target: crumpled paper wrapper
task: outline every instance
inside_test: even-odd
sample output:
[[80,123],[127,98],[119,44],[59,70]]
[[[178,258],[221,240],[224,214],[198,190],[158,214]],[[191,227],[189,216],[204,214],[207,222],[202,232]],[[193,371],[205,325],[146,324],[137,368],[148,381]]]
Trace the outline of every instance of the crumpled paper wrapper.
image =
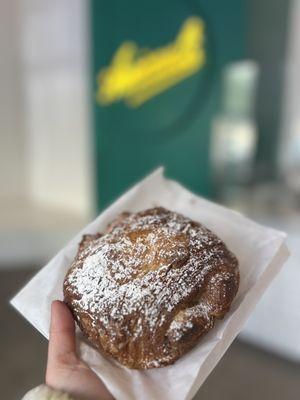
[[82,339],[78,331],[78,347],[82,358],[103,381],[117,400],[141,399],[146,400],[160,399],[169,400],[179,399],[188,400],[192,398],[214,368],[245,323],[255,306],[286,260],[289,254],[285,244],[286,234],[257,224],[238,213],[206,200],[190,192],[176,182],[164,178],[161,167],[125,193],[72,240],[43,268],[31,280],[11,301],[14,307],[40,331],[48,339],[50,316],[50,306],[53,299],[63,299],[62,287],[64,277],[77,251],[78,244],[83,234],[101,232],[113,218],[123,211],[137,211],[159,205],[178,212],[204,224],[218,235],[238,258],[240,270],[240,288],[230,310],[223,320],[216,322],[215,326],[199,343],[194,349],[180,359],[172,366],[144,371],[130,370],[120,365],[112,359],[104,357]]

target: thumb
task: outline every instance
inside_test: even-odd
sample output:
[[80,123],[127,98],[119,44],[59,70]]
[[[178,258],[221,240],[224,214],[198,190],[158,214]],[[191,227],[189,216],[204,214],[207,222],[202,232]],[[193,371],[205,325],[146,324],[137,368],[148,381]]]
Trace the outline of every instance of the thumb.
[[50,333],[48,351],[48,368],[56,364],[64,364],[76,359],[75,325],[73,317],[69,309],[63,302],[56,300],[51,304],[51,314]]

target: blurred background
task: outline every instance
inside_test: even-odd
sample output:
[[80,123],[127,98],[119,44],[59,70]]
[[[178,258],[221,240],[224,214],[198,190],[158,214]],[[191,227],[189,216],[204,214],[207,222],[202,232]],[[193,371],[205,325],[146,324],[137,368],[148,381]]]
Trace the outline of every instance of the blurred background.
[[43,381],[47,343],[7,303],[14,293],[76,233],[128,187],[160,165],[164,165],[167,176],[176,179],[195,192],[240,211],[259,222],[287,232],[291,257],[258,306],[241,334],[200,390],[196,399],[298,399],[300,391],[300,66],[300,0],[168,0],[128,1],[114,0],[0,0],[0,219],[1,373],[3,399],[19,399],[24,392]]

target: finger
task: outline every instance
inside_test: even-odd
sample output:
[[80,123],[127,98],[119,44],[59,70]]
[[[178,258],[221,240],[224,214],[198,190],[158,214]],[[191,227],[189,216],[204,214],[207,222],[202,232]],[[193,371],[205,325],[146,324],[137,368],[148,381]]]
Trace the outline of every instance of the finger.
[[52,303],[51,310],[50,336],[49,340],[48,353],[48,366],[52,363],[59,363],[66,362],[70,358],[76,356],[75,329],[75,323],[72,315],[69,309],[63,302],[57,300]]

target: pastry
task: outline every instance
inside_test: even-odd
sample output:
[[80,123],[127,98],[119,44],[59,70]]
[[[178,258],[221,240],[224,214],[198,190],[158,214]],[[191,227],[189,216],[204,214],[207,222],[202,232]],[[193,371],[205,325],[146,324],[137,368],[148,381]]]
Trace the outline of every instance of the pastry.
[[129,368],[146,369],[170,365],[196,345],[199,341],[213,326],[216,319],[221,319],[228,311],[238,289],[239,283],[239,272],[237,259],[227,248],[223,241],[203,225],[175,212],[158,207],[135,213],[123,213],[107,227],[105,232],[92,235],[85,235],[82,239],[76,256],[64,280],[64,299],[81,329],[92,345]]

